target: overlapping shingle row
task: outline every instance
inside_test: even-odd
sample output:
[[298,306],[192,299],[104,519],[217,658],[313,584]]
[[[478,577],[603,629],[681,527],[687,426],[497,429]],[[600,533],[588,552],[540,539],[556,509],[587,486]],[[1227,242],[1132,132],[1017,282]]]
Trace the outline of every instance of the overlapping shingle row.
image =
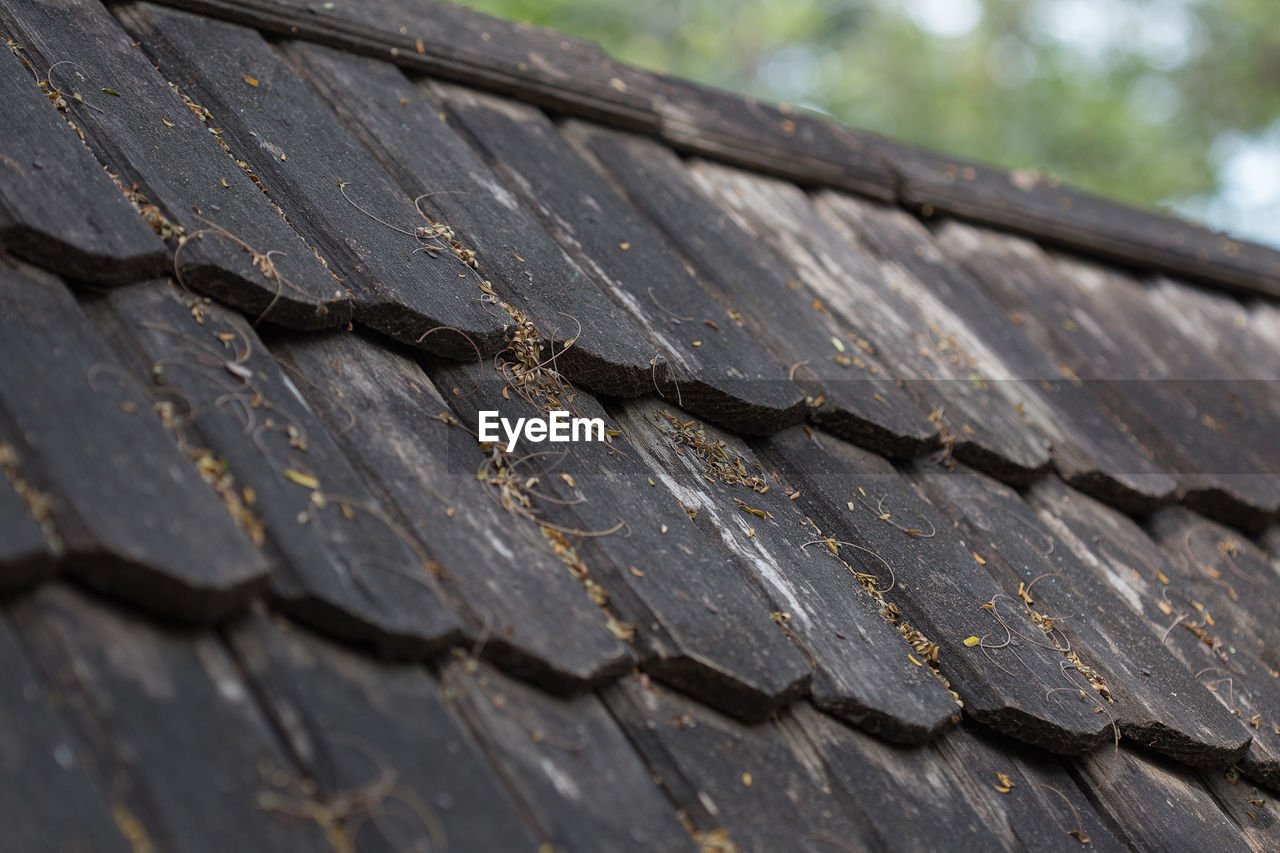
[[[1279,455],[1276,309],[1098,262],[1147,256],[1089,244],[1067,207],[1046,234],[1006,213],[1051,191],[1019,177],[894,171],[835,126],[620,68],[575,42],[442,8],[430,41],[396,3],[378,13],[287,4],[198,3],[229,22],[155,6],[6,0],[0,240],[12,258],[0,269],[0,656],[14,675],[0,702],[18,737],[0,744],[0,817],[21,849],[130,849],[778,849],[1150,847],[1176,839],[1263,850],[1276,839],[1267,785],[1280,785],[1280,575],[1263,548],[1275,544]],[[553,407],[605,420],[609,442],[496,449],[473,435],[480,409],[526,418]],[[1271,287],[1251,247],[1230,264],[1150,262],[1262,293]],[[973,224],[917,218],[895,200],[1091,249],[1095,256],[1063,255]],[[416,75],[424,69],[577,116]],[[1112,231],[1130,249],[1155,219]],[[50,802],[77,804],[75,821],[54,824]],[[973,194],[999,178],[1018,193]]]

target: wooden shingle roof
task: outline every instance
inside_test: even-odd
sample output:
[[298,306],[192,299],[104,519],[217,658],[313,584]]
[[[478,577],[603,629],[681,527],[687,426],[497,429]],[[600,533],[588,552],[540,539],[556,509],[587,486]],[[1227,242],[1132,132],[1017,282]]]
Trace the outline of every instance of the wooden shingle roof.
[[[1276,849],[1280,762],[1280,564],[1267,552],[1280,546],[1280,253],[1071,190],[1040,174],[1009,173],[916,150],[800,113],[618,65],[585,42],[436,3],[203,0],[103,5],[96,0],[0,0],[0,360],[0,847],[6,850],[837,851],[872,849]],[[555,407],[605,421],[609,441],[506,450],[475,438],[480,410],[528,418]]]

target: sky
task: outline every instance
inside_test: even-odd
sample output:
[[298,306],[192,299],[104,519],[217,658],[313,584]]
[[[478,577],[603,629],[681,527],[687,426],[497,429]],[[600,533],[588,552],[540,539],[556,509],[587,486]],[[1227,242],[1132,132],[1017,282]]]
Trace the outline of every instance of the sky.
[[[1115,0],[1052,0],[1038,4],[1041,32],[1078,54],[1085,62],[1102,63],[1117,52],[1138,53],[1154,69],[1171,70],[1191,58],[1202,45],[1197,23],[1186,0],[1165,0],[1154,14],[1149,4]],[[1233,131],[1220,134],[1209,150],[1219,185],[1215,194],[1163,200],[1177,213],[1199,221],[1213,229],[1280,248],[1280,119],[1259,135],[1249,136]],[[882,0],[899,5],[920,29],[940,38],[963,38],[980,24],[983,8],[976,0]],[[1177,109],[1178,92],[1154,83],[1139,96],[1138,109],[1151,111],[1150,118],[1157,121]]]
[[[830,110],[847,123],[957,155],[1024,168],[1043,168],[1103,193],[1158,206],[1226,233],[1280,247],[1280,85],[1269,89],[1254,68],[1280,64],[1280,26],[1273,37],[1266,29],[1274,0],[652,0],[646,5],[620,0],[466,0],[473,5],[602,41],[625,61],[821,111]],[[1269,109],[1278,109],[1277,120],[1267,128]]]

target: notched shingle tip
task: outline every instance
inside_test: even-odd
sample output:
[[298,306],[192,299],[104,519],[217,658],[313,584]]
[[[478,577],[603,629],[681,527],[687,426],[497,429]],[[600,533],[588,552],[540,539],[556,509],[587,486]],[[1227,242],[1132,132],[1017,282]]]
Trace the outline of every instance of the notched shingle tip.
[[[786,669],[759,672],[755,684],[747,677],[734,677],[699,661],[692,654],[664,659],[658,658],[645,662],[643,669],[656,679],[675,688],[728,715],[747,723],[761,723],[776,712],[801,699],[808,693],[813,673]],[[782,678],[772,677],[781,674]]]
[[257,267],[263,272],[255,278],[249,275],[235,275],[216,263],[199,260],[193,255],[192,261],[181,266],[181,285],[243,312],[255,322],[267,321],[290,329],[309,331],[344,327],[354,319],[352,295],[335,280],[327,295],[307,291],[294,286],[272,267]]
[[859,416],[854,412],[838,406],[809,407],[808,417],[815,425],[854,444],[893,459],[913,460],[939,449],[942,445],[938,429],[921,414],[918,418],[902,420],[896,423],[882,423]]
[[810,407],[800,389],[789,382],[753,381],[710,383],[697,380],[685,381],[669,376],[667,381],[660,385],[659,395],[666,402],[676,405],[709,422],[744,435],[767,436],[801,422]]
[[[165,621],[178,621],[201,625],[214,625],[239,614],[265,590],[269,575],[266,559],[250,559],[233,567],[224,565],[197,572],[192,565],[181,575],[175,574],[166,566],[160,566],[141,560],[133,560],[113,552],[75,551],[62,561],[62,567],[67,575],[73,577],[102,594],[142,609]],[[189,563],[198,564],[201,560],[200,555],[193,555]]]
[[1121,724],[1121,734],[1124,739],[1149,747],[1181,763],[1196,767],[1221,770],[1239,762],[1249,750],[1253,737],[1245,726],[1234,726],[1228,729],[1215,731],[1206,726],[1199,737],[1193,737],[1181,730],[1166,725],[1160,721],[1154,721],[1144,724]]
[[1162,474],[1137,474],[1129,475],[1097,470],[1092,470],[1073,474],[1059,472],[1067,484],[1095,499],[1133,516],[1142,516],[1151,513],[1172,502],[1176,498],[1177,483],[1171,478]]
[[975,702],[966,701],[966,715],[974,721],[1015,739],[1057,754],[1072,756],[1087,754],[1116,739],[1116,731],[1111,718],[1103,713],[1096,714],[1096,724],[1092,726],[1085,725],[1085,718],[1078,719],[1075,724],[1054,722],[1025,709],[1010,705],[985,707]]
[[843,697],[823,698],[815,692],[814,703],[821,711],[838,718],[891,743],[913,746],[925,744],[942,735],[960,722],[962,711],[943,691],[937,691],[936,695],[930,693],[928,702],[904,695],[902,703],[889,711],[871,708]]
[[[500,637],[491,637],[484,641],[482,656],[507,674],[535,684],[543,690],[561,697],[574,697],[607,685],[622,677],[635,666],[635,658],[626,643],[618,640],[611,656],[596,654],[585,655],[577,662],[567,658],[553,660],[507,642]],[[463,650],[455,648],[454,653],[467,656]]]

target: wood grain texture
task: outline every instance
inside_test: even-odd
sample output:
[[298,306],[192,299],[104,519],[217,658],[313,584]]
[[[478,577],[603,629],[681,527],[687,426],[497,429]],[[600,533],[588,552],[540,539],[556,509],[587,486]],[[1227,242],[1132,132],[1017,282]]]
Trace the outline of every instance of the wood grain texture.
[[343,334],[283,341],[276,349],[291,366],[307,399],[328,424],[350,459],[378,484],[430,556],[459,609],[470,615],[466,627],[469,643],[508,670],[557,692],[572,693],[610,679],[633,665],[627,645],[608,632],[606,620],[533,524],[507,513],[475,477],[484,456],[463,427],[447,423],[449,407],[420,367],[407,358],[359,336]]
[[1212,292],[1202,287],[1166,277],[1155,277],[1146,290],[1150,309],[1185,339],[1192,339],[1232,368],[1234,377],[1239,381],[1265,383],[1261,386],[1271,390],[1258,392],[1275,396],[1275,382],[1280,379],[1280,347],[1268,328],[1280,314],[1273,305],[1262,302],[1246,304],[1231,296]]
[[89,584],[170,618],[214,621],[238,610],[266,581],[269,562],[256,551],[150,409],[153,402],[127,372],[62,283],[37,271],[0,267],[0,298],[7,308],[0,315],[0,433],[16,453],[33,488],[52,496],[52,526],[66,547],[65,568]]
[[481,88],[518,96],[535,104],[645,132],[656,132],[660,120],[650,94],[657,81],[646,72],[618,64],[604,56],[595,44],[569,35],[489,16],[448,2],[409,3],[404,0],[379,0],[375,4],[319,6],[306,0],[174,0],[170,5],[245,24],[287,37],[299,37],[354,53],[389,59],[409,69]]
[[635,677],[622,680],[601,693],[606,703],[676,806],[685,812],[703,841],[726,838],[744,853],[784,850],[868,850],[874,846],[874,833],[861,814],[850,814],[825,781],[809,755],[795,750],[782,730],[774,723],[746,726]]
[[403,0],[380,0],[357,11],[341,3],[328,7],[303,0],[168,0],[170,5],[379,58],[444,79],[518,97],[530,103],[630,130],[658,135],[675,148],[811,185],[826,185],[878,199],[900,201],[930,216],[942,213],[1009,230],[1101,258],[1194,278],[1241,294],[1280,296],[1280,252],[1221,235],[1173,218],[1133,208],[1061,185],[1055,178],[1033,171],[996,169],[857,131],[785,104],[776,106],[684,81],[653,74],[610,60],[595,46],[575,37],[497,19],[446,3],[411,4]]
[[1051,464],[1047,443],[1018,414],[1015,402],[1004,395],[998,383],[985,386],[973,380],[977,350],[963,345],[950,315],[934,311],[900,292],[897,270],[878,268],[874,258],[856,245],[845,228],[824,218],[821,207],[793,185],[744,173],[698,164],[693,169],[715,193],[716,200],[750,224],[752,235],[788,259],[798,270],[813,312],[832,312],[845,331],[832,345],[833,353],[859,357],[864,350],[882,362],[891,381],[901,383],[937,424],[951,453],[993,475],[1016,482],[1024,482]]
[[899,177],[899,199],[927,215],[944,214],[1018,233],[1036,240],[1056,244],[1077,252],[1135,267],[1157,269],[1174,275],[1191,277],[1240,293],[1274,297],[1280,294],[1280,254],[1269,248],[1231,238],[1175,218],[1141,210],[1061,185],[1053,176],[1026,170],[1005,171],[886,140],[877,140],[876,151]]
[[1229,614],[1232,624],[1230,632],[1231,642],[1258,657],[1269,667],[1280,670],[1280,626],[1274,616],[1280,609],[1280,578],[1265,554],[1256,544],[1236,531],[1180,507],[1170,507],[1152,516],[1147,524],[1152,536],[1161,546],[1175,573],[1201,604]]
[[[823,399],[822,405],[808,407],[808,419],[858,444],[892,456],[910,458],[938,448],[937,430],[913,399],[893,382],[880,360],[864,349],[845,354],[833,347],[832,340],[843,340],[847,329],[831,312],[813,310],[812,296],[799,286],[800,274],[792,265],[757,239],[734,211],[716,202],[696,181],[697,177],[675,153],[653,141],[610,130],[577,125],[575,132],[630,200],[696,268],[698,278],[724,296],[725,315],[711,320],[717,324],[739,323],[782,364],[789,366],[789,375],[812,400]],[[667,315],[662,320],[667,326],[698,322],[698,318]]]
[[[450,225],[463,245],[476,252],[478,276],[461,263],[453,263],[457,273],[489,282],[498,295],[533,319],[550,357],[574,382],[598,393],[631,396],[654,388],[654,349],[621,306],[608,297],[595,278],[574,262],[465,140],[452,128],[439,101],[423,86],[415,86],[393,65],[291,41],[285,53],[325,95],[329,103],[403,187],[427,194],[419,206],[433,218]],[[498,305],[489,309],[509,322]],[[455,261],[446,253],[442,262]]]
[[1262,853],[1275,849],[1280,842],[1280,821],[1277,817],[1274,789],[1260,788],[1232,772],[1205,772],[1200,773],[1200,779],[1224,813],[1228,815],[1239,829],[1252,850]]
[[1256,474],[1257,466],[1251,454],[1193,416],[1196,406],[1175,383],[1163,381],[1137,336],[1125,331],[1110,333],[1103,317],[1087,308],[1077,289],[1087,283],[1086,272],[1101,274],[1099,269],[1077,270],[1074,278],[1042,250],[1025,241],[949,222],[939,231],[939,242],[952,260],[962,263],[1009,317],[1057,363],[1064,381],[1075,382],[1148,450],[1154,460],[1179,483],[1179,499],[1213,516],[1252,526],[1264,523],[1280,508],[1280,490],[1274,477]]
[[[563,446],[522,444],[501,460],[515,464],[513,476],[527,484],[535,523],[553,525],[549,532],[562,535],[573,550],[564,554],[568,568],[582,577],[597,600],[603,597],[618,620],[635,628],[634,645],[640,665],[649,673],[736,717],[753,721],[762,719],[807,690],[812,670],[802,651],[792,645],[770,616],[775,607],[752,581],[749,570],[720,549],[720,533],[694,524],[682,499],[649,464],[635,443],[643,438],[620,433],[609,442],[579,442]],[[476,388],[474,374],[455,368],[431,373],[463,425],[476,424],[478,409],[494,410],[512,420],[537,414],[536,408],[489,378]],[[582,417],[602,417],[610,428],[620,428],[614,416],[580,391],[562,395],[558,402]]]
[[12,610],[13,624],[41,671],[43,686],[66,702],[68,721],[94,750],[96,779],[110,797],[112,817],[135,844],[182,852],[328,850],[321,818],[304,819],[308,805],[318,802],[307,792],[310,786],[276,736],[231,656],[213,632],[187,632],[159,628],[64,585],[48,585]]
[[351,843],[359,850],[533,850],[546,836],[529,824],[521,808],[453,707],[449,695],[425,669],[411,665],[379,662],[326,641],[260,609],[229,632],[230,649],[261,699],[264,710],[317,787],[314,797],[321,802],[368,791],[366,802],[357,804],[347,823]]
[[237,512],[255,520],[241,523],[277,564],[271,591],[291,615],[334,637],[375,646],[386,654],[422,656],[437,652],[460,638],[460,620],[446,604],[428,555],[365,482],[287,374],[242,316],[158,281],[115,291],[94,314],[140,382],[150,377],[158,398],[176,406],[169,422],[174,436],[198,463],[225,469],[224,500]]
[[[791,708],[778,723],[798,753],[811,753],[810,760],[841,805],[873,829],[874,848],[924,852],[940,848],[959,851],[1015,850],[1013,834],[992,808],[986,808],[970,779],[957,777],[946,764],[935,746],[908,748],[885,743],[848,727],[802,703]],[[955,728],[933,743],[949,742],[962,735]]]
[[[859,583],[851,567],[820,543],[810,548],[822,532],[806,517],[810,505],[802,493],[795,501],[739,438],[692,421],[685,412],[648,399],[615,410],[618,423],[653,473],[694,516],[692,520],[749,572],[750,579],[769,598],[782,628],[807,655],[815,669],[811,691],[817,707],[895,742],[920,743],[936,736],[957,720],[959,710],[934,675],[911,656],[912,648],[879,612],[877,605]],[[724,482],[723,474],[708,469],[702,453],[707,445],[719,446],[727,457],[741,459],[743,468],[760,479],[756,486]],[[685,441],[691,429],[701,430],[702,447],[689,446]]]
[[[157,208],[157,214],[192,237],[177,255],[177,267],[186,285],[247,312],[281,324],[302,328],[345,325],[351,318],[351,298],[286,221],[283,214],[211,133],[219,119],[196,114],[98,0],[80,0],[70,3],[23,0],[7,5],[1,17],[10,20],[37,67],[57,66],[56,83],[83,95],[69,100],[68,117],[73,118],[96,155],[122,183]],[[270,257],[272,268],[256,262],[249,249]],[[170,237],[176,249],[178,234]]]
[[1122,746],[1118,755],[1107,750],[1075,761],[1073,770],[1085,785],[1096,790],[1097,807],[1113,830],[1131,850],[1176,851],[1207,848],[1228,851],[1249,851],[1251,847],[1237,826],[1194,772],[1167,759]]
[[[995,812],[994,827],[1014,837],[1017,849],[1079,851],[1082,845],[1081,836],[1088,839],[1088,849],[1119,851],[1126,847],[1094,804],[1095,798],[1108,792],[1090,789],[1071,774],[1069,760],[1038,750],[1021,748],[1016,742],[980,726],[969,724],[956,729],[955,736],[938,741],[935,746],[945,768],[958,776],[972,799],[975,811]],[[1000,774],[1006,775],[1012,784],[1005,786]]]
[[658,77],[658,107],[662,119],[660,137],[673,148],[810,185],[827,185],[886,201],[896,197],[895,175],[881,159],[874,140],[806,110],[786,104],[773,105],[740,95],[664,75]]
[[[701,320],[722,318],[725,310],[699,283],[681,258],[669,249],[661,235],[607,183],[573,144],[573,125],[560,130],[539,112],[522,105],[483,96],[463,89],[440,87],[447,110],[494,163],[508,182],[539,214],[548,228],[585,268],[591,270],[647,336],[653,355],[666,361],[666,376],[654,378],[659,393],[705,418],[741,432],[767,434],[803,418],[803,396],[763,348],[733,323],[708,328]],[[673,326],[672,317],[693,317],[697,321]]]
[[1132,513],[1147,512],[1169,500],[1178,484],[1144,453],[1145,448],[1108,416],[1108,411],[1072,382],[1065,382],[1055,361],[1024,334],[962,267],[947,259],[928,230],[916,219],[903,211],[830,193],[823,196],[826,209],[847,224],[853,239],[879,258],[884,269],[899,271],[893,279],[904,295],[941,319],[933,322],[942,327],[950,313],[963,330],[952,336],[972,354],[974,381],[999,385],[1025,419],[1049,440],[1055,468],[1071,484]]
[[1271,477],[1272,484],[1280,484],[1280,400],[1275,393],[1275,387],[1252,381],[1225,353],[1214,351],[1214,346],[1204,343],[1205,331],[1195,323],[1175,323],[1151,301],[1150,286],[1132,277],[1072,258],[1062,258],[1058,262],[1077,287],[1073,294],[1081,312],[1090,312],[1107,335],[1130,344],[1141,355],[1145,376],[1178,393],[1190,404],[1189,416],[1217,443],[1232,448],[1245,463],[1240,470],[1226,469],[1232,473],[1252,473]]
[[92,754],[69,726],[66,713],[40,680],[33,665],[7,622],[0,616],[0,664],[7,676],[0,682],[0,716],[6,723],[0,740],[0,825],[4,826],[7,847],[42,853],[81,850],[101,850],[105,853],[123,853],[130,849],[112,816],[106,789],[95,776]]
[[[804,705],[796,705],[781,721],[793,744],[808,744],[846,810],[862,815],[873,828],[881,849],[928,851],[940,848],[969,851],[1030,849],[1068,851],[1079,850],[1080,842],[1069,832],[1080,829],[1099,850],[1124,850],[1105,826],[1058,757],[1014,743],[978,726],[961,725],[925,747],[910,749],[889,745],[842,725]],[[1006,787],[999,773],[1009,779]]]
[[482,744],[488,756],[557,849],[613,851],[691,851],[699,849],[679,822],[675,809],[599,696],[589,695],[570,700],[557,699],[472,661],[452,662],[440,678],[446,694]]
[[19,59],[7,50],[0,60],[0,115],[7,130],[0,151],[0,247],[68,277],[112,285],[161,272],[167,255],[163,245],[136,213],[73,130],[37,86],[35,76],[41,72],[24,68]]
[[861,570],[876,577],[905,620],[939,647],[939,667],[963,700],[965,715],[1008,735],[1057,753],[1076,754],[1098,747],[1111,733],[1110,721],[1071,694],[1053,691],[1070,685],[1062,672],[1062,656],[1055,650],[1024,641],[1015,646],[1013,633],[1033,638],[1039,630],[1019,607],[1013,605],[978,561],[970,544],[954,531],[944,513],[923,501],[908,482],[885,460],[823,433],[815,441],[800,431],[788,431],[760,446],[761,455],[788,481],[807,495],[811,514],[830,538],[854,545],[844,551]]
[[[322,253],[352,293],[356,320],[391,337],[453,358],[474,358],[476,345],[486,354],[502,345],[504,320],[487,310],[474,283],[460,277],[453,257],[431,257],[413,233],[429,224],[413,207],[409,191],[402,189],[264,38],[254,30],[146,4],[136,4],[117,10],[126,27],[185,92],[215,115],[233,155],[243,159],[269,189],[300,234]],[[423,334],[444,325],[464,334]]]
[[[1031,507],[1012,489],[974,472],[919,468],[912,472],[915,480],[956,524],[975,551],[986,559],[985,568],[1002,586],[1011,602],[1049,618],[1053,630],[1020,638],[1029,643],[1054,643],[1083,663],[1103,677],[1110,700],[1097,694],[1084,672],[1069,666],[1063,671],[1071,685],[1093,697],[1087,700],[1116,721],[1124,738],[1155,749],[1183,763],[1220,768],[1241,759],[1252,738],[1179,661],[1170,655],[1128,608],[1087,572],[1081,559],[1046,528]],[[1032,602],[1018,601],[1022,590]]]
[[[1275,786],[1280,778],[1280,732],[1273,708],[1280,707],[1280,679],[1273,668],[1235,646],[1232,639],[1238,632],[1230,611],[1196,609],[1204,604],[1176,566],[1133,520],[1056,482],[1048,480],[1032,489],[1028,497],[1049,530],[1079,558],[1080,564],[1108,590],[1094,599],[1109,599],[1137,614],[1144,626],[1237,720],[1239,725],[1253,739],[1239,765],[1253,777]],[[1155,677],[1157,671],[1145,668],[1138,671],[1140,677]],[[1215,621],[1211,626],[1203,617],[1204,611]],[[1251,725],[1257,714],[1258,727]]]

